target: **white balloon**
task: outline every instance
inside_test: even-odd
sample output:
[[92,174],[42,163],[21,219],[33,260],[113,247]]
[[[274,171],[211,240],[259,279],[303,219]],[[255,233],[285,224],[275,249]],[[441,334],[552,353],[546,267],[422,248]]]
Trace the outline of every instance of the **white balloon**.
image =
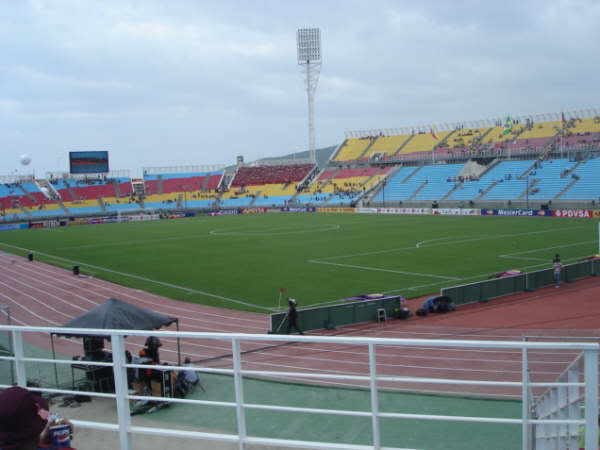
[[25,166],[29,165],[31,162],[31,157],[27,154],[22,154],[20,160],[21,164]]

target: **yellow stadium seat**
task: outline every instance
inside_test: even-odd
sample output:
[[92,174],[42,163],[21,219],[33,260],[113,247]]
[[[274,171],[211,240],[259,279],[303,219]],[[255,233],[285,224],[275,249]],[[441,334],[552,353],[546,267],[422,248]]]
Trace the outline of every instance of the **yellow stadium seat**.
[[379,153],[383,153],[387,155],[391,155],[395,153],[410,136],[411,135],[397,135],[393,136],[380,136],[371,147],[365,154],[362,158],[367,158],[374,154]]
[[402,149],[399,154],[408,154],[418,152],[426,151],[430,151],[444,139],[450,132],[445,131],[441,131],[436,133],[438,138],[437,140],[433,137],[431,133],[419,133],[414,135]]
[[527,129],[517,137],[519,139],[542,138],[546,138],[550,137],[555,136],[562,127],[562,123],[559,121],[552,121],[550,122],[541,122],[533,123],[531,129]]
[[569,122],[575,125],[567,129],[568,133],[576,134],[579,133],[588,133],[586,132],[595,133],[600,132],[600,121],[595,122],[594,118],[589,118],[585,119],[576,119]]
[[340,150],[335,160],[338,161],[349,161],[358,159],[371,142],[371,138],[352,138],[347,140],[343,147]]

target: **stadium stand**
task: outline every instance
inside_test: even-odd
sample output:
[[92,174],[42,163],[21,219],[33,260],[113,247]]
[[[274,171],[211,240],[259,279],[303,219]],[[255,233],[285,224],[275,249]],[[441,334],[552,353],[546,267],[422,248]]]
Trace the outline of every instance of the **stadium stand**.
[[571,176],[574,178],[569,178],[570,184],[568,189],[558,197],[562,200],[589,200],[600,201],[600,184],[598,175],[600,172],[600,159],[590,159],[582,163],[574,169]]
[[413,134],[411,139],[407,142],[399,153],[400,155],[409,154],[417,152],[431,152],[435,146],[439,144],[441,140],[445,138],[448,132],[441,132],[437,133],[438,139],[435,139],[431,133],[422,132],[417,134]]
[[529,199],[550,200],[554,199],[563,189],[565,189],[571,180],[571,178],[566,176],[577,163],[564,159],[555,159],[537,163],[535,168],[528,172],[529,176],[528,184],[529,190],[528,195]]
[[365,137],[363,138],[355,138],[347,139],[340,149],[335,157],[335,161],[351,161],[358,160],[365,151],[373,142],[376,137]]
[[381,154],[385,158],[391,156],[401,149],[404,144],[410,139],[410,135],[396,135],[394,136],[381,136],[376,139],[367,152],[363,155],[362,159],[367,160],[374,155]]
[[483,192],[480,198],[490,200],[516,200],[524,193],[527,187],[527,182],[525,178],[521,178],[534,162],[530,160],[525,160],[521,161],[502,161],[496,166],[486,175],[486,179],[491,180],[491,184]]
[[600,178],[596,175],[600,166],[600,117],[593,109],[580,112],[555,113],[509,119],[483,120],[453,124],[441,124],[435,132],[436,127],[422,126],[414,130],[408,128],[350,132],[330,160],[331,151],[316,164],[301,160],[294,163],[271,161],[249,164],[233,169],[211,170],[219,166],[152,168],[134,183],[129,177],[97,175],[84,177],[50,176],[48,180],[5,176],[0,184],[0,221],[67,216],[128,214],[140,211],[294,206],[299,205],[329,206],[362,204],[358,202],[406,202],[421,206],[430,202],[445,202],[453,207],[468,200],[479,206],[519,202],[556,203],[562,208],[571,206],[595,208],[595,202],[600,200]]

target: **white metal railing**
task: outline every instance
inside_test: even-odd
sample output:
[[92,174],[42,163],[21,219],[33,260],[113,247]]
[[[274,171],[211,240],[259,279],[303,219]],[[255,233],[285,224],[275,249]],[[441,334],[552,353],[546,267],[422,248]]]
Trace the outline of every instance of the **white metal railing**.
[[[80,335],[111,336],[113,362],[104,364],[113,366],[115,394],[85,392],[91,396],[116,398],[118,424],[73,420],[77,427],[116,431],[119,435],[121,450],[131,450],[131,435],[135,433],[237,443],[242,450],[247,444],[320,449],[391,449],[391,447],[381,447],[379,421],[383,418],[522,425],[522,450],[532,450],[531,426],[556,425],[575,427],[585,426],[585,441],[587,450],[598,450],[598,351],[600,347],[597,343],[563,342],[537,342],[401,339],[353,337],[306,336],[158,331],[77,329],[67,329],[70,334]],[[160,338],[172,338],[226,340],[231,343],[233,365],[231,369],[195,367],[198,372],[233,375],[235,394],[234,402],[171,398],[159,398],[172,403],[181,403],[236,408],[237,434],[200,432],[136,426],[131,423],[129,399],[157,401],[157,397],[129,395],[127,388],[127,368],[149,368],[145,365],[125,363],[124,336],[156,336]],[[520,349],[522,353],[522,381],[464,380],[377,375],[376,350],[377,346],[500,349]],[[522,418],[504,418],[419,414],[379,411],[378,398],[378,382],[429,383],[448,383],[478,386],[490,386],[522,387]],[[369,375],[346,375],[297,372],[247,370],[242,368],[242,356],[240,346],[242,342],[284,343],[289,342],[346,345],[364,345],[368,346],[369,364]],[[297,377],[333,380],[358,380],[368,385],[371,401],[371,411],[323,409],[247,403],[244,399],[243,376],[291,378]],[[370,417],[372,425],[372,445],[355,445],[247,436],[245,410],[264,410],[362,417]],[[527,350],[572,350],[584,352],[584,380],[570,378],[556,382],[530,382],[528,378]],[[541,419],[530,417],[532,400],[528,390],[541,387],[584,389],[585,419],[571,415]],[[28,333],[65,333],[63,328],[0,325],[0,332],[11,332],[14,356],[2,356],[0,360],[13,361],[18,386],[26,386],[26,362],[60,364],[76,364],[101,365],[96,361],[79,361],[24,357],[24,335]],[[35,388],[45,393],[81,394],[80,391],[49,388]],[[188,366],[150,366],[154,370],[190,370]]]
[[[373,137],[380,136],[389,136],[406,134],[429,133],[433,127],[438,131],[449,131],[462,128],[485,128],[497,126],[503,126],[508,116],[500,116],[502,117],[470,120],[446,123],[426,124],[380,129],[345,131],[345,138]],[[600,109],[596,107],[584,109],[566,110],[561,112],[522,114],[509,114],[510,120],[521,122],[525,124],[529,119],[535,123],[553,121],[562,121],[563,113],[566,120],[582,118],[595,118],[600,116]]]
[[198,165],[176,166],[154,167],[143,167],[143,173],[148,175],[169,174],[192,173],[215,172],[221,171],[225,169],[226,165],[212,164],[214,165]]

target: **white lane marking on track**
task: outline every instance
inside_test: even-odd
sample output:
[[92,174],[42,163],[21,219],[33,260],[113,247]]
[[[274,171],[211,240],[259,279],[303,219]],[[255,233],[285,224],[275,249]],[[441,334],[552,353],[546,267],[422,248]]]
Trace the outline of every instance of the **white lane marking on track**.
[[[311,361],[330,361],[331,357],[326,359],[315,356],[301,356],[295,355],[292,359]],[[270,352],[257,352],[255,354],[274,357],[291,357],[286,353],[280,353],[276,351]],[[462,358],[432,357],[429,359],[444,360],[459,360],[468,361],[468,358]],[[405,365],[397,364],[382,363],[381,366],[392,367],[406,367]],[[315,348],[311,348],[311,350],[321,353],[331,353],[331,350]],[[339,361],[340,364],[356,364],[363,365],[366,364],[355,361]],[[193,343],[187,343],[193,347],[214,348],[211,346]],[[412,355],[411,356],[407,355],[406,358],[421,359],[426,359],[428,357]],[[272,365],[269,363],[254,361],[250,360],[251,363],[266,365]],[[72,318],[73,316],[63,313],[53,308],[50,308],[61,314]],[[35,303],[42,303],[33,297],[27,294],[25,294],[33,299]],[[350,353],[355,354],[355,352],[333,351],[337,353]],[[23,309],[26,309],[37,317],[42,317],[25,308]],[[382,352],[381,357],[388,356]],[[390,353],[389,356],[397,356],[397,355]],[[228,347],[223,347],[223,350],[228,350]],[[488,362],[494,362],[494,360],[488,360]],[[520,363],[520,361],[515,361],[515,363]],[[173,340],[167,340],[168,341],[176,342]],[[63,302],[66,303],[71,304],[71,302]],[[205,357],[210,355],[201,355]],[[421,367],[419,366],[410,366],[413,367]]]
[[269,308],[236,299],[234,299],[207,292],[156,280],[155,280],[137,275],[119,271],[78,261],[60,257],[50,254],[26,248],[0,242],[0,244],[8,247],[29,252],[35,252],[41,255],[61,261],[77,264],[81,266],[90,267],[99,270],[131,278],[188,292],[189,291],[194,293],[214,298],[228,302],[239,304],[266,311],[270,311]]
[[[51,320],[46,317],[43,317],[36,313],[19,302],[6,295],[1,292],[0,293],[0,297],[4,297],[5,298],[12,303],[26,311],[30,314],[36,317],[42,321],[42,323],[49,323],[52,325],[56,326],[60,326],[62,324],[58,324],[58,323]],[[12,315],[11,318],[12,320]]]
[[[75,284],[66,282],[37,272],[37,281],[61,291],[72,293],[74,291],[58,286],[57,284],[51,285],[40,280],[41,277],[51,278],[56,283],[62,284],[72,288],[77,287]],[[202,319],[186,315],[178,315],[179,319],[184,319],[188,321],[195,321],[203,323],[207,322],[215,325],[215,319]],[[97,302],[80,295],[75,295],[78,297],[94,306],[101,304]],[[223,331],[223,328],[208,328],[205,326],[196,328],[199,330],[206,331]],[[117,296],[121,298],[125,297],[128,298],[137,299],[137,297],[128,295],[115,290],[111,291],[108,292],[117,292]],[[160,304],[152,302],[143,302],[152,304],[154,306],[162,306],[164,310],[169,310],[164,314],[172,314],[172,311]],[[244,327],[264,331],[264,327],[244,325]],[[77,308],[87,311],[86,309],[80,308],[75,304],[68,301],[62,300],[62,302]],[[84,291],[88,293],[97,293],[92,289],[88,288],[84,288]],[[10,278],[14,281],[24,284],[14,278]],[[15,272],[11,271],[5,271],[14,274]],[[226,318],[231,322],[232,318]],[[16,274],[21,275],[21,273],[16,272]],[[220,316],[225,319],[225,316]],[[159,309],[157,312],[161,312]]]
[[[273,364],[249,360],[248,363],[262,365],[267,365],[272,366]],[[309,357],[299,357],[300,359],[313,360],[317,360],[321,361],[322,359],[321,358]],[[407,367],[406,366],[394,364],[390,364],[390,366],[405,367]],[[280,354],[275,352],[274,354],[271,354],[271,356],[279,356]],[[281,354],[281,356],[290,356],[286,354],[285,354]],[[419,368],[422,366],[412,366],[415,367]],[[264,352],[260,352],[261,356]],[[388,366],[386,365],[389,365],[384,363],[383,365]],[[440,359],[445,359],[443,358],[437,358]]]
[[[115,285],[99,280],[94,283],[90,283],[81,279],[83,283],[99,290],[106,291],[118,296],[130,298],[145,304],[151,305],[159,309],[164,307],[164,303],[147,300],[130,294],[131,288]],[[45,276],[53,281],[57,281],[70,287],[77,287],[78,285],[73,283],[69,277],[62,277],[63,281],[57,276],[56,272],[40,265],[35,266],[35,269],[23,264],[19,269],[24,273],[29,271],[34,277]],[[213,312],[201,311],[189,308],[185,308],[173,305],[168,314],[172,314],[172,310],[182,311],[192,314],[199,314],[225,319],[229,321],[234,321],[256,323],[263,323],[262,319],[239,318],[229,315],[217,314]],[[142,294],[144,291],[137,290],[133,290]],[[97,305],[94,301],[89,300],[90,303]],[[197,320],[192,317],[189,317],[189,320]],[[97,293],[91,289],[87,289],[91,292]],[[0,252],[0,259],[4,256]],[[108,287],[103,284],[106,283]],[[260,329],[264,329],[262,326]]]

